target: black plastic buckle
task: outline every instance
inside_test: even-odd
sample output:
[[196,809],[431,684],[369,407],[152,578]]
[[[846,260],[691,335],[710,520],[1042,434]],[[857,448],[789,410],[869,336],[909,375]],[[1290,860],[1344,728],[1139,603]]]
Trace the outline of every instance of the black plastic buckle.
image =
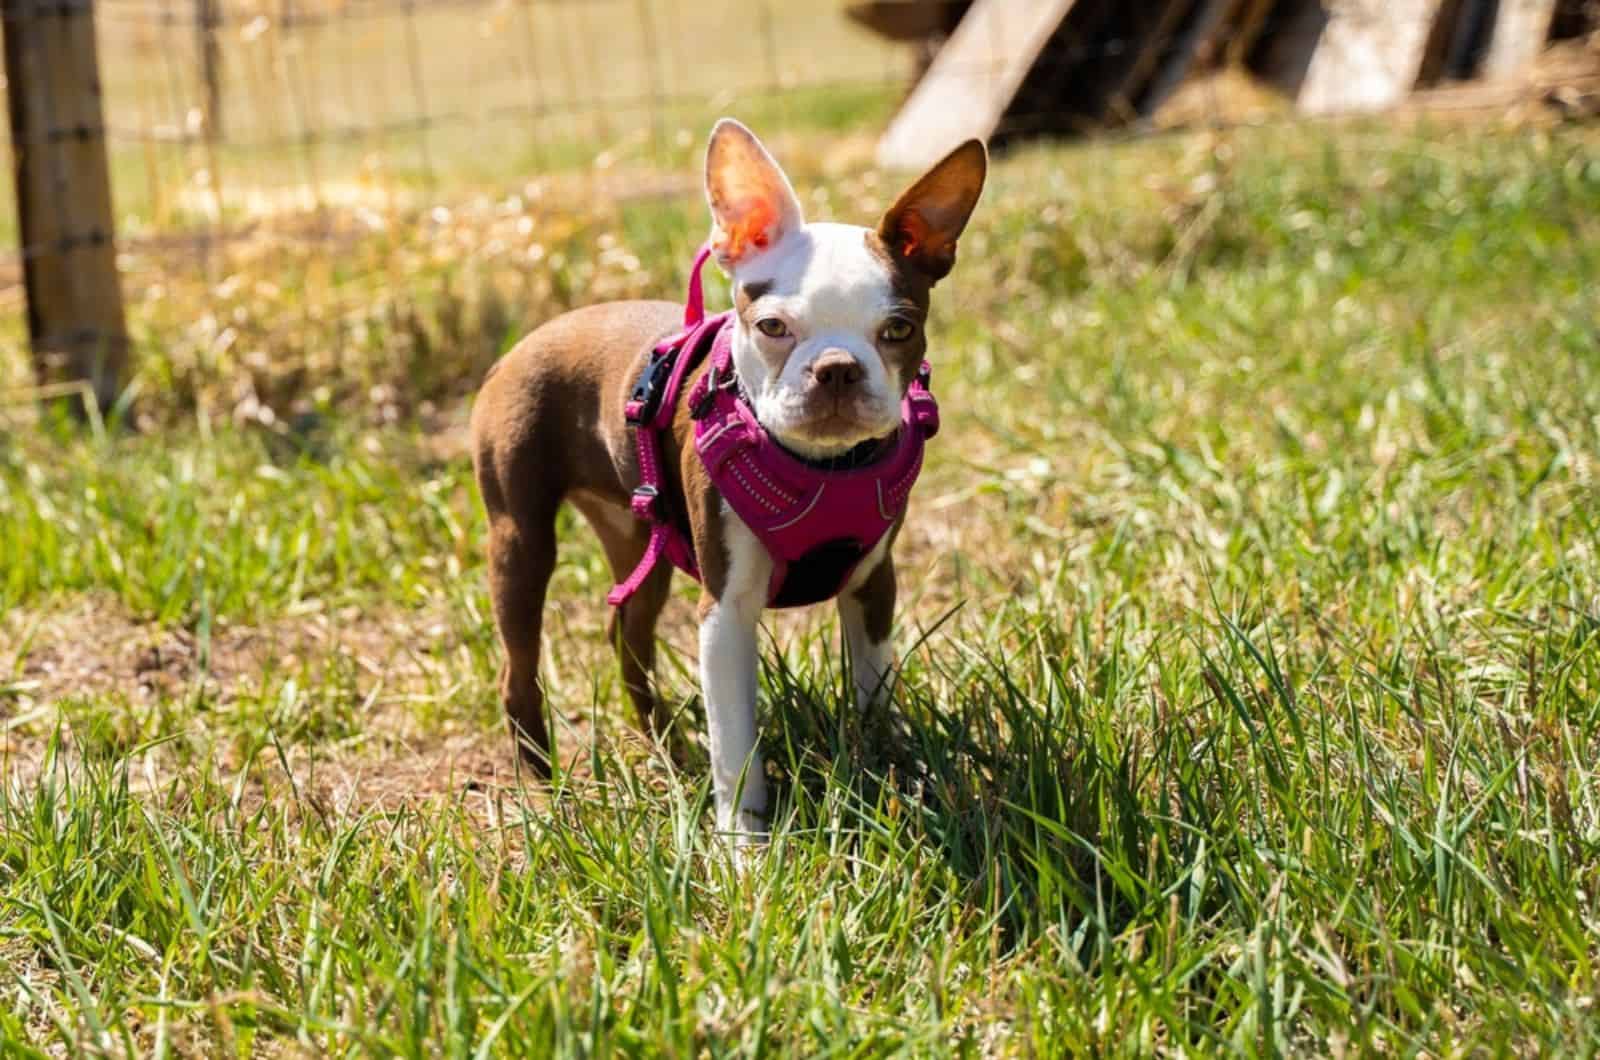
[[699,398],[692,405],[690,411],[691,419],[695,421],[703,420],[711,412],[720,383],[717,376],[716,364],[713,364],[708,370],[703,391]]
[[637,426],[651,422],[659,408],[664,388],[673,366],[675,355],[671,352],[660,355],[653,355],[638,378],[630,395],[629,408],[634,411],[625,415],[628,425]]

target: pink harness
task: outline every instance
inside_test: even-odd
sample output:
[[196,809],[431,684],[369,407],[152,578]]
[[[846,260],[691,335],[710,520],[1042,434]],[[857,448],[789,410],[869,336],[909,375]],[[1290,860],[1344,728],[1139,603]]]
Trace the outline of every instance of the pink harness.
[[710,246],[700,249],[691,272],[683,330],[657,344],[624,409],[636,439],[640,480],[630,503],[635,516],[652,524],[648,548],[633,572],[607,595],[609,604],[621,605],[635,593],[663,557],[699,581],[700,577],[691,541],[660,506],[662,434],[670,429],[687,376],[709,354],[711,364],[689,393],[695,449],[722,498],[759,539],[775,563],[768,591],[769,607],[789,607],[815,603],[838,595],[855,569],[896,522],[921,469],[924,443],[939,430],[938,406],[928,387],[930,367],[924,362],[902,401],[901,426],[891,450],[865,466],[843,470],[821,469],[788,453],[768,434],[741,393],[731,357],[732,312],[706,317],[700,274]]

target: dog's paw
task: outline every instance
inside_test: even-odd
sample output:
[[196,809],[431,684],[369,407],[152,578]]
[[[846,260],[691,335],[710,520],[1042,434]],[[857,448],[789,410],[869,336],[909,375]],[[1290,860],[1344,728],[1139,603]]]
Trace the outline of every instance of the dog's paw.
[[769,828],[765,814],[749,811],[741,811],[735,815],[733,831],[743,842],[765,844],[768,838]]
[[741,810],[724,819],[719,831],[734,856],[735,864],[742,869],[747,868],[765,852],[769,838],[769,826],[765,815],[751,810]]
[[742,811],[736,818],[728,835],[732,850],[734,867],[741,876],[758,869],[764,861],[768,850],[770,835],[766,816]]

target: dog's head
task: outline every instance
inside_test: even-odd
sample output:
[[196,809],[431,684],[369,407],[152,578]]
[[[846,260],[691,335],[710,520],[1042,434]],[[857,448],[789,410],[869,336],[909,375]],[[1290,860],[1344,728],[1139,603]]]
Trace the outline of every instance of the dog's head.
[[892,432],[899,424],[901,400],[923,360],[930,289],[954,266],[957,241],[980,195],[987,168],[987,155],[980,141],[966,141],[903,193],[874,228],[828,223],[807,223],[787,177],[756,137],[743,124],[724,118],[712,131],[706,162],[706,189],[713,220],[711,240],[715,258],[733,281],[736,317],[732,348],[735,366],[760,421],[781,444],[806,457],[826,458]]

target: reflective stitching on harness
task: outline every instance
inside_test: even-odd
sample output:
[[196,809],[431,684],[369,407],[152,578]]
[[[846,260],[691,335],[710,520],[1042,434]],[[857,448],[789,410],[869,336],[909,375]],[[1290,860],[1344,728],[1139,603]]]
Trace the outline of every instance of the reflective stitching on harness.
[[750,472],[754,475],[786,504],[793,504],[798,502],[798,498],[773,482],[761,469],[747,449],[741,454],[742,460]]
[[729,421],[719,426],[707,434],[697,443],[702,452],[709,450],[713,444],[725,434],[739,425],[736,421]]
[[811,501],[802,512],[785,522],[768,528],[772,531],[782,530],[794,525],[799,522],[808,515],[822,497],[826,487],[823,483],[818,488]]
[[760,494],[744,476],[737,467],[728,466],[728,472],[744,487],[747,494],[755,501],[774,514],[780,514],[782,509]]
[[922,465],[922,458],[919,453],[917,458],[912,462],[906,474],[890,487],[889,496],[896,509],[898,510],[914,485]]

